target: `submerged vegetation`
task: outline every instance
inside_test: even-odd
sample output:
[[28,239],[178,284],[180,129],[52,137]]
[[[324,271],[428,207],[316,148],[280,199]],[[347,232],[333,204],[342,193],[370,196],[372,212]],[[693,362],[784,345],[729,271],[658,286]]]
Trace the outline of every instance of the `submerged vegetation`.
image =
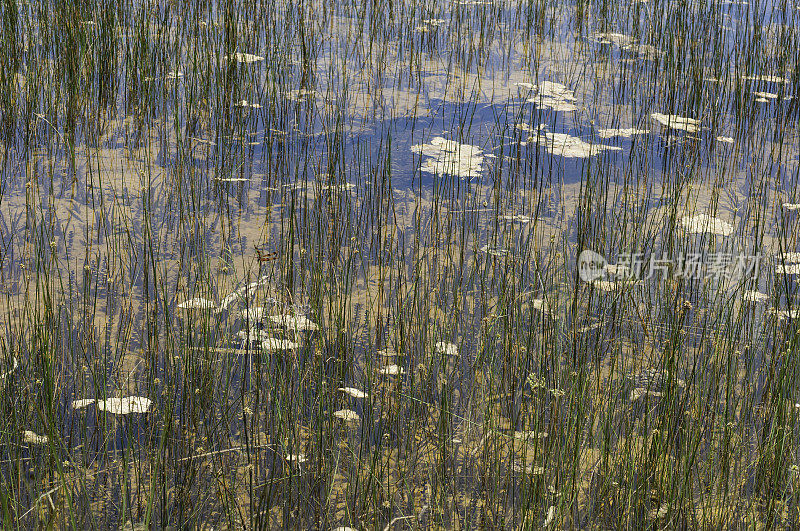
[[23,2],[3,3],[0,49],[0,416],[0,516],[4,528],[245,528],[362,529],[461,528],[795,528],[800,526],[800,355],[798,351],[799,65],[798,9],[789,1],[661,0],[508,2],[504,0],[299,2]]

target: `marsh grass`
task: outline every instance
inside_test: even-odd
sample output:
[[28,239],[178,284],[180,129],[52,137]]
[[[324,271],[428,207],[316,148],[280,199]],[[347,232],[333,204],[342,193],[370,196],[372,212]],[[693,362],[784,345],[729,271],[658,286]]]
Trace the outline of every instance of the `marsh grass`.
[[[3,528],[98,527],[496,528],[500,527],[673,528],[797,527],[799,380],[796,285],[789,253],[797,252],[798,116],[797,11],[787,2],[417,2],[409,2],[6,3],[0,46],[0,119],[3,141],[0,210],[0,507]],[[726,253],[762,256],[760,277],[677,276],[675,260],[663,266],[667,278],[580,280],[576,258],[583,249],[595,250],[619,268],[625,254],[641,252],[646,260]],[[135,395],[153,401],[140,411],[116,416],[80,400],[112,404]]]

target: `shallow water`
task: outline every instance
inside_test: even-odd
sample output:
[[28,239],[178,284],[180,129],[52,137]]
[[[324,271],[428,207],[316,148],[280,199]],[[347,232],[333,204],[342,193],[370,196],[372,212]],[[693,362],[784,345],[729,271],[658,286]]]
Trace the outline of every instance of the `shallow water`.
[[[13,482],[20,450],[11,433],[27,426],[58,441],[57,459],[99,472],[78,494],[103,526],[151,518],[163,525],[305,521],[312,525],[383,525],[440,497],[442,507],[417,520],[451,526],[529,523],[528,492],[546,509],[556,503],[563,526],[595,515],[584,504],[580,480],[563,483],[571,466],[592,475],[580,453],[598,451],[609,428],[626,445],[633,437],[614,400],[621,377],[652,365],[679,373],[696,404],[720,397],[720,374],[700,370],[726,346],[729,413],[753,435],[758,424],[745,409],[773,393],[774,349],[783,341],[766,308],[790,308],[797,296],[794,280],[776,275],[773,260],[780,251],[796,250],[796,215],[780,205],[796,202],[800,149],[797,121],[797,13],[786,4],[667,2],[507,4],[503,2],[386,4],[126,5],[89,9],[17,4],[3,46],[3,163],[0,178],[0,271],[2,326],[0,364],[22,363],[3,389],[3,406],[15,420],[2,441],[2,474]],[[591,248],[616,264],[626,252],[671,259],[685,253],[763,256],[758,281],[654,278],[622,290],[599,294],[577,278],[578,254]],[[239,310],[264,305],[272,314],[303,313],[321,326],[318,332],[273,331],[303,345],[287,353],[243,348]],[[564,498],[510,471],[516,450],[489,438],[510,431],[551,432],[528,449]],[[75,399],[137,395],[153,399],[152,412],[107,422],[100,412],[70,408]],[[129,480],[111,474],[121,458],[149,463],[135,468],[136,483],[162,482],[135,506],[90,506],[116,497]],[[262,276],[265,285],[220,312],[178,309],[179,303],[199,296],[216,302]],[[320,461],[314,480],[297,479],[276,456],[303,446]],[[706,212],[734,226],[729,237],[685,233],[680,219]],[[48,472],[37,486],[13,491],[18,518],[65,475],[41,464]],[[223,489],[196,456],[240,447],[217,464],[236,481]],[[399,352],[399,377],[380,376],[377,350],[388,346]],[[347,405],[363,419],[353,430],[332,423],[329,414]],[[342,400],[334,390],[345,385],[366,389],[370,400]],[[698,130],[681,118],[682,129],[663,127],[652,113],[697,119]],[[171,514],[165,507],[181,498],[197,504],[195,516]],[[741,301],[744,289],[759,289],[772,298],[752,308]],[[565,85],[545,101],[533,86],[547,81]],[[446,172],[465,152],[475,157],[470,171]],[[458,357],[434,354],[438,340],[458,345]],[[383,462],[382,472],[364,471],[361,452]],[[648,130],[634,136],[603,137],[608,128]],[[265,58],[241,65],[228,57],[237,51]],[[447,155],[415,147],[436,144],[461,147]],[[509,482],[501,485],[482,477],[484,466]],[[161,508],[143,508],[160,487]],[[182,474],[201,478],[181,492]],[[544,379],[543,389],[530,389],[530,374]],[[777,394],[800,401],[788,383]],[[575,439],[579,452],[566,450],[561,441]],[[249,502],[235,511],[232,492]],[[754,91],[778,94],[762,104]],[[20,524],[35,527],[38,510]],[[590,410],[607,421],[586,420]]]

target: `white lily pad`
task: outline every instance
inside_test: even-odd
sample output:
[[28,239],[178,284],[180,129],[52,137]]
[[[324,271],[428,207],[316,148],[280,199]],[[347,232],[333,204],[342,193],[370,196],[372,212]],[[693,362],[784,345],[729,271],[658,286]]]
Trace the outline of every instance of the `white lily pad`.
[[341,184],[325,184],[321,186],[321,190],[335,193],[348,192],[356,189],[356,185],[353,183],[343,183]]
[[662,125],[666,127],[678,130],[683,130],[690,133],[696,133],[699,129],[699,120],[694,119],[677,115],[673,115],[658,113],[652,113],[651,117]]
[[283,314],[285,315],[271,316],[269,317],[272,322],[291,330],[302,331],[313,331],[318,330],[319,326],[303,315],[293,315]]
[[766,75],[754,75],[752,76],[743,76],[742,79],[750,81],[759,81],[771,83],[788,83],[788,79],[784,77],[780,76]]
[[568,158],[588,158],[599,154],[605,151],[622,151],[621,147],[603,145],[588,143],[577,137],[574,137],[564,133],[552,133],[545,130],[542,123],[539,134],[545,139],[544,146],[550,154]]
[[280,339],[272,337],[268,337],[262,341],[261,345],[263,350],[269,351],[284,350],[290,350],[299,348],[301,344],[284,339]]
[[592,36],[601,44],[613,44],[617,46],[625,46],[634,43],[634,38],[630,36],[618,33],[610,32],[598,32]]
[[147,413],[153,402],[149,398],[133,396],[119,398],[109,398],[105,400],[101,400],[97,401],[97,406],[100,411],[105,411],[112,414],[119,415],[124,415],[134,413]]
[[234,107],[243,108],[259,109],[263,107],[261,105],[257,103],[249,102],[245,99],[243,99],[239,101],[234,103]]
[[352,422],[359,421],[360,417],[355,411],[347,409],[339,410],[333,413],[334,417],[338,418],[347,422]]
[[514,222],[518,223],[522,223],[522,224],[531,222],[533,218],[524,215],[518,214],[508,214],[504,215],[497,216],[499,221],[505,221],[514,223]]
[[769,300],[769,295],[759,292],[760,291],[746,290],[743,295],[743,300],[747,302],[759,303],[764,302]]
[[758,98],[760,98],[768,100],[772,99],[776,99],[778,98],[778,94],[769,92],[759,91],[754,91],[753,94]]
[[213,301],[203,298],[193,298],[178,304],[178,308],[183,309],[211,309],[215,308],[215,304]]
[[706,214],[700,214],[693,216],[686,216],[682,218],[681,222],[684,228],[690,233],[708,233],[726,236],[730,235],[733,231],[733,226],[729,223],[718,218],[713,217]]
[[478,250],[491,256],[498,258],[506,256],[510,254],[510,250],[505,248],[497,247],[491,247],[487,244],[478,249]]
[[75,410],[82,409],[90,405],[95,404],[96,399],[80,399],[74,400],[71,404],[71,408]]
[[350,396],[354,398],[366,398],[370,395],[356,388],[348,387],[342,387],[337,389],[337,391],[341,392]]
[[437,342],[435,345],[435,350],[437,354],[443,355],[454,356],[458,356],[458,346],[452,343],[442,342]]
[[221,300],[216,312],[219,313],[227,309],[232,303],[239,301],[248,301],[255,293],[259,288],[265,285],[269,282],[269,277],[263,276],[257,280],[249,283],[235,290]]
[[524,431],[514,431],[514,438],[518,440],[525,441],[536,440],[543,439],[548,437],[548,432]]
[[578,107],[573,103],[576,99],[572,90],[560,83],[549,81],[544,81],[533,88],[536,93],[534,97],[527,99],[527,102],[536,104],[539,107],[553,110],[557,112],[570,112],[578,110]]
[[222,58],[225,60],[233,60],[241,64],[249,64],[262,61],[264,60],[264,57],[252,54],[246,53],[242,53],[238,52],[231,55],[227,55]]
[[405,370],[401,367],[395,364],[391,364],[378,369],[379,374],[386,375],[401,375],[405,373]]
[[23,441],[28,444],[46,444],[50,439],[46,436],[37,435],[34,431],[26,430],[22,432],[23,437]]
[[483,170],[483,150],[476,146],[460,143],[440,137],[434,137],[429,144],[415,145],[411,147],[412,152],[420,154],[426,157],[419,169],[423,172],[439,175],[451,175],[459,177],[475,177]]
[[598,129],[597,136],[604,139],[616,137],[620,137],[629,138],[634,136],[648,134],[650,131],[646,129],[630,128],[610,128],[606,129]]
[[251,322],[259,322],[265,318],[266,312],[264,307],[253,307],[245,309],[240,312],[240,316],[241,318]]

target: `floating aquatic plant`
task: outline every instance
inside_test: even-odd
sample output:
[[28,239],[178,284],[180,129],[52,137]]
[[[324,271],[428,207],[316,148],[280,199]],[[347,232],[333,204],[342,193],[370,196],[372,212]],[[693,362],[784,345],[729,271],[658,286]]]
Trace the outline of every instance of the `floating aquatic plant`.
[[535,104],[540,107],[553,110],[559,112],[570,112],[575,111],[579,108],[573,103],[576,99],[572,90],[562,84],[549,81],[544,81],[532,88],[536,95],[528,99],[527,102]]
[[694,119],[677,115],[673,115],[658,113],[652,113],[651,117],[656,121],[665,127],[678,130],[683,130],[690,133],[694,133],[698,132],[700,123],[699,120]]
[[354,398],[360,398],[358,399],[366,398],[370,395],[356,388],[348,387],[342,387],[337,389],[338,391],[348,395]]
[[289,463],[295,465],[299,465],[303,463],[307,462],[307,456],[304,454],[287,454],[284,459]]
[[761,102],[766,102],[770,100],[777,99],[779,94],[769,92],[759,91],[754,91],[752,95],[756,96],[756,101]]
[[310,320],[306,316],[300,315],[294,315],[285,314],[281,315],[268,317],[272,322],[291,330],[300,331],[315,331],[319,329],[318,325]]
[[378,369],[378,373],[384,375],[401,375],[405,373],[405,370],[401,367],[395,364],[391,364]]
[[547,131],[545,124],[539,125],[539,135],[545,139],[544,145],[549,153],[567,158],[587,158],[598,154],[604,151],[622,151],[622,148],[614,146],[608,146],[601,144],[594,144],[588,143],[577,137],[573,137],[564,133],[554,133]]
[[608,129],[598,129],[597,136],[604,139],[616,137],[623,137],[628,138],[639,135],[648,134],[650,131],[646,129],[630,128],[612,128]]
[[497,216],[499,221],[505,221],[513,223],[519,223],[523,224],[528,223],[532,221],[531,217],[519,214],[508,214],[504,215]]
[[248,343],[257,343],[261,341],[264,341],[270,338],[270,332],[256,328],[251,328],[247,330],[241,330],[237,332],[237,336],[242,340]]
[[684,380],[677,378],[672,379],[669,371],[663,371],[654,369],[645,369],[638,373],[633,375],[626,375],[625,379],[634,388],[629,394],[629,401],[635,401],[645,396],[660,397],[667,389],[669,385],[673,386],[676,390],[685,388],[686,384]]
[[338,410],[333,413],[334,417],[338,418],[347,422],[352,422],[359,421],[360,417],[355,411],[348,409],[344,409],[342,410]]
[[254,307],[241,310],[240,315],[241,318],[251,322],[259,322],[263,320],[266,315],[266,309],[263,307]]
[[243,301],[247,302],[251,296],[255,294],[257,290],[267,284],[270,278],[266,276],[262,276],[257,280],[249,283],[235,290],[221,300],[219,306],[215,311],[219,313],[226,310],[232,303],[239,301]]
[[435,345],[435,349],[436,353],[441,355],[456,356],[458,355],[458,348],[455,344],[451,343],[443,342],[437,342]]
[[487,244],[478,249],[480,252],[485,253],[491,256],[499,258],[506,256],[510,254],[510,250],[505,248],[495,247],[491,247]]
[[302,88],[300,89],[292,90],[285,92],[285,97],[291,101],[298,103],[301,103],[306,101],[315,99],[319,95],[316,90],[310,89]]
[[524,473],[532,475],[540,475],[544,474],[544,467],[538,466],[529,465],[525,466],[515,462],[516,463],[512,463],[512,470],[517,473]]
[[476,146],[460,143],[440,137],[434,137],[429,144],[419,144],[411,147],[412,152],[420,154],[426,157],[421,166],[421,171],[437,175],[450,175],[468,178],[477,176],[483,169],[483,151]]
[[593,35],[597,42],[601,44],[613,44],[619,46],[625,46],[633,43],[634,39],[631,37],[623,34],[611,32],[598,32]]
[[230,55],[223,56],[223,60],[227,61],[232,60],[241,64],[249,64],[262,61],[264,60],[264,57],[257,55],[247,53],[243,53],[237,52],[237,53]]
[[263,107],[259,104],[246,101],[248,100],[243,99],[239,101],[234,103],[234,107],[244,108],[259,109]]
[[42,444],[46,444],[50,439],[46,436],[41,436],[30,430],[25,430],[22,434],[24,442],[28,444],[35,444],[37,445]]
[[556,506],[550,505],[546,517],[542,525],[543,528],[548,528],[553,522],[555,518],[556,514]]
[[447,21],[444,19],[430,18],[432,19],[424,19],[422,22],[429,25],[438,26],[444,25]]
[[96,402],[98,410],[117,415],[125,415],[133,413],[147,413],[153,402],[147,398],[135,396],[129,396],[120,398],[109,398],[105,400],[99,400]]
[[183,309],[211,309],[215,308],[215,304],[213,301],[203,298],[193,298],[178,304],[178,308]]
[[348,192],[354,190],[356,187],[356,185],[352,183],[345,183],[341,184],[324,184],[320,187],[322,191],[335,192]]
[[611,281],[599,279],[595,279],[590,282],[594,287],[602,291],[606,292],[610,292],[618,290],[625,286],[627,283],[623,281]]
[[758,81],[770,83],[777,83],[781,84],[784,83],[788,83],[788,79],[784,77],[771,75],[753,75],[751,76],[742,76],[743,79],[749,81]]
[[729,223],[718,218],[713,217],[706,214],[701,214],[692,216],[686,216],[681,219],[682,226],[690,233],[707,233],[725,236],[730,235],[733,231],[733,226]]
[[71,408],[75,410],[84,408],[90,405],[95,404],[96,399],[76,399],[71,404]]
[[743,300],[747,302],[759,303],[764,302],[769,300],[769,295],[760,292],[758,291],[748,290],[743,293]]
[[290,340],[274,338],[275,337],[269,337],[262,340],[261,345],[263,350],[268,351],[291,350],[299,348],[301,345],[298,343],[290,341]]
[[514,431],[514,438],[521,441],[527,441],[544,439],[548,437],[548,432],[526,431]]

